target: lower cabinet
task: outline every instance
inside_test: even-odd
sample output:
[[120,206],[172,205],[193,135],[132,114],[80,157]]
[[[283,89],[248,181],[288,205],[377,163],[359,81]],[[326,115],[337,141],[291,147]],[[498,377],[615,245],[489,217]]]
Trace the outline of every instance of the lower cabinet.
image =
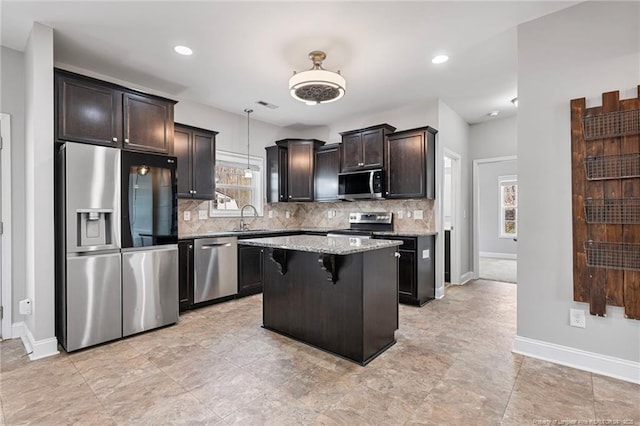
[[[422,306],[435,297],[435,235],[428,235],[426,236],[393,236],[392,239],[403,241],[403,245],[399,247],[400,258],[399,259],[399,299],[400,303]],[[384,238],[389,239],[389,237],[375,237],[378,238]]]
[[245,246],[239,243],[238,248],[238,296],[245,296],[262,292],[263,284],[263,265],[262,256],[263,248],[254,246]]
[[189,309],[192,303],[193,299],[193,240],[183,240],[178,243],[179,257],[179,311],[181,312]]

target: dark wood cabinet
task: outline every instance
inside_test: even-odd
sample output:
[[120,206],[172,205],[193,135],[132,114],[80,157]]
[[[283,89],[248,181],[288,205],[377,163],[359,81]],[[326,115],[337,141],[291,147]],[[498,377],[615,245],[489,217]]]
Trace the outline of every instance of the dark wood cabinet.
[[398,132],[389,135],[385,142],[386,183],[385,198],[435,198],[435,135],[438,131],[428,126],[426,127]]
[[179,259],[179,309],[181,312],[189,309],[192,304],[193,298],[193,240],[183,240],[178,243]]
[[176,123],[174,131],[174,154],[178,159],[177,168],[178,198],[206,199],[215,199],[215,140],[218,132],[203,129]]
[[342,164],[341,171],[346,172],[384,167],[384,145],[387,135],[394,131],[395,127],[385,124],[340,133],[342,137]]
[[123,148],[128,150],[145,151],[167,154],[173,154],[174,122],[173,112],[174,104],[161,99],[133,93],[123,93]]
[[55,80],[55,130],[56,140],[60,142],[69,141],[110,146],[131,150],[173,154],[173,113],[175,101],[135,91],[121,86],[62,70],[56,69],[54,74]]
[[[435,235],[428,235],[426,236],[393,236],[393,239],[403,241],[403,245],[400,246],[398,251],[400,254],[398,275],[399,293],[399,302],[419,306],[423,305],[435,297]],[[375,236],[380,239],[390,237]]]
[[314,190],[315,150],[325,143],[315,139],[285,139],[276,141],[276,147],[267,147],[267,194],[268,202],[287,201],[314,201]]
[[254,246],[245,246],[240,243],[238,246],[238,296],[244,296],[261,292],[263,285],[263,258],[262,256],[263,248]]
[[334,201],[338,200],[338,174],[340,171],[340,151],[338,143],[320,147],[315,153],[314,195],[314,201]]
[[267,186],[267,202],[285,202],[288,200],[287,161],[287,147],[273,145],[266,148]]

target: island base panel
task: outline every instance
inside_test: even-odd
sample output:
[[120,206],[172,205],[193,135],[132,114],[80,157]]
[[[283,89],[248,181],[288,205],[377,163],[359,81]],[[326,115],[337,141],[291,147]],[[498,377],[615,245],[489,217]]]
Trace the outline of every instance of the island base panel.
[[[318,261],[320,254],[311,252],[287,251],[287,273],[281,276],[275,263],[265,261],[263,301],[263,321],[264,327],[304,342],[364,365],[395,342],[394,333],[398,326],[397,265],[394,247],[343,256],[339,256],[336,283],[328,282],[326,272],[322,270]],[[272,249],[265,249],[264,256],[269,256]]]

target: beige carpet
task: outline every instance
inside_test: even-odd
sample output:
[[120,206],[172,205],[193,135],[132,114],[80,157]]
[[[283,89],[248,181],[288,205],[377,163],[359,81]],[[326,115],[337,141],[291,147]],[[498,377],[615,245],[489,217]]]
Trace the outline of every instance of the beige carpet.
[[513,283],[517,283],[517,261],[515,260],[500,259],[484,257],[480,257],[479,274],[479,278],[484,279],[504,282]]

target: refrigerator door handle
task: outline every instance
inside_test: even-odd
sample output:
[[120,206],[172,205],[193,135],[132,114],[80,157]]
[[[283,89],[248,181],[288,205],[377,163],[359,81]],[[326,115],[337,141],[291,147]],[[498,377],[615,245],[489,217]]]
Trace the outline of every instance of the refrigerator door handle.
[[169,244],[165,245],[151,246],[141,247],[129,248],[121,249],[122,253],[145,252],[154,251],[164,251],[177,250],[178,246],[177,244]]

